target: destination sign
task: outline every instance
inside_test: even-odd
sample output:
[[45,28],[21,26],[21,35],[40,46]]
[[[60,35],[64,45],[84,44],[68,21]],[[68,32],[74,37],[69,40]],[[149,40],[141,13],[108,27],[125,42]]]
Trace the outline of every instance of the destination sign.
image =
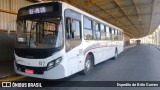
[[37,8],[33,8],[29,9],[29,14],[33,14],[44,13],[46,12],[46,7],[39,7]]
[[61,10],[61,5],[60,4],[55,2],[56,3],[51,3],[39,4],[28,6],[20,9],[18,13],[18,16],[35,15],[35,14],[38,15],[36,14],[40,15],[43,15],[45,13],[46,14],[50,14],[48,13],[52,14],[59,13],[62,9]]

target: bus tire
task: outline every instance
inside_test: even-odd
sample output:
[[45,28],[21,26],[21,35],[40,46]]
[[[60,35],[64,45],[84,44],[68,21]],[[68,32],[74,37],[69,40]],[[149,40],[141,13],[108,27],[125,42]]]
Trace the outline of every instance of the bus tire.
[[113,59],[114,60],[116,60],[118,57],[118,49],[117,48],[115,49],[115,53]]
[[90,55],[87,55],[86,60],[85,58],[84,69],[81,73],[81,74],[86,75],[90,73],[93,68],[93,61]]

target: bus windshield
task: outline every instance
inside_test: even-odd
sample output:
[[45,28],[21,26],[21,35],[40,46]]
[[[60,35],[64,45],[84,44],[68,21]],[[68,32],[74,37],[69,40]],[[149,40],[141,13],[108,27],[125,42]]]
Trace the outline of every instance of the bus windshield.
[[34,19],[30,20],[31,19],[25,20],[17,20],[17,48],[56,48],[62,46],[63,42],[62,23],[60,18],[45,18],[41,19],[43,18],[37,19],[38,18]]

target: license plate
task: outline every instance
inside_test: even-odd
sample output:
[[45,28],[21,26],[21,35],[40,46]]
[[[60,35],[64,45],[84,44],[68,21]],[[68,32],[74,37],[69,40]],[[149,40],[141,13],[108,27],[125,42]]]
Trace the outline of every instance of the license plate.
[[34,74],[34,71],[29,69],[25,69],[25,73],[32,74]]

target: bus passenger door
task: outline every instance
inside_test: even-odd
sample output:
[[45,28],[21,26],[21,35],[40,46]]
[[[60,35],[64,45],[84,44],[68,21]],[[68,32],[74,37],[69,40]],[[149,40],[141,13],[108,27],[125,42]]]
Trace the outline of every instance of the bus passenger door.
[[66,20],[66,29],[65,33],[66,39],[66,44],[65,44],[68,60],[67,58],[68,62],[68,66],[69,74],[73,74],[79,71],[79,60],[80,54],[79,50],[81,49],[80,43],[81,45],[81,22],[78,20],[70,18],[67,17]]

